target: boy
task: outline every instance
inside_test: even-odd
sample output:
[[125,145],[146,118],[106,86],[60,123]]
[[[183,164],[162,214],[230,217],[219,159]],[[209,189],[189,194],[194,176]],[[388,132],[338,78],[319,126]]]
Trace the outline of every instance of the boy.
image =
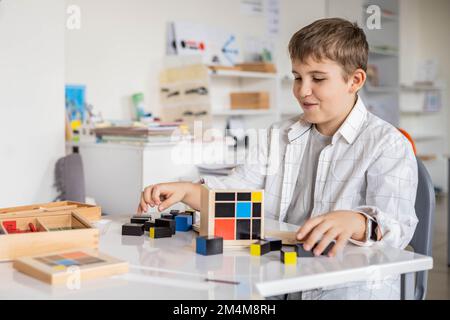
[[[202,182],[213,188],[228,188],[265,189],[265,212],[267,217],[299,225],[297,239],[305,241],[304,248],[319,256],[331,241],[336,241],[328,256],[334,256],[341,251],[348,241],[361,246],[368,246],[377,242],[404,249],[413,236],[417,222],[414,207],[417,185],[417,163],[410,143],[397,129],[367,111],[358,93],[365,83],[368,57],[368,45],[364,32],[356,25],[340,18],[319,20],[295,33],[288,45],[295,79],[293,92],[304,112],[300,117],[272,126],[266,143],[260,144],[258,152],[265,156],[264,164],[238,166],[232,175],[224,178],[205,177]],[[144,190],[138,212],[147,211],[147,205],[164,210],[175,203],[181,201],[194,208],[200,208],[200,184],[182,182],[149,186]],[[376,287],[359,283],[304,292],[302,298],[319,299],[337,298],[358,299],[381,298],[399,298],[399,278],[384,281]]]

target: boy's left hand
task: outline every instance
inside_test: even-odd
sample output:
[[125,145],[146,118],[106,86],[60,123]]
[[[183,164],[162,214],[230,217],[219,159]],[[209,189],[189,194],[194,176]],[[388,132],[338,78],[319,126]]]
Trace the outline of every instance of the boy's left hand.
[[[350,238],[359,241],[365,241],[366,217],[361,213],[350,211],[336,211],[310,219],[297,231],[297,239],[304,241],[303,247],[307,251],[311,250],[313,247],[315,256],[319,256],[333,240],[337,240],[333,247],[328,256],[332,257],[342,250]],[[314,247],[318,241],[319,242],[315,248]]]

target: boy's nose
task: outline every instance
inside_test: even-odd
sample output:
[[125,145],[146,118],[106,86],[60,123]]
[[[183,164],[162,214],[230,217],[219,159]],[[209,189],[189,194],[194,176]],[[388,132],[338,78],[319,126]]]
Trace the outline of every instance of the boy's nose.
[[297,94],[302,98],[304,98],[311,95],[312,93],[312,91],[310,87],[311,86],[303,85],[297,88]]

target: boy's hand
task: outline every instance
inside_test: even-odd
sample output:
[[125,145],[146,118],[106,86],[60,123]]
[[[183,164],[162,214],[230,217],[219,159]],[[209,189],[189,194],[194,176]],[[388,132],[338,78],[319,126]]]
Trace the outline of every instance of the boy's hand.
[[359,241],[364,241],[365,237],[366,221],[366,217],[360,213],[351,211],[336,211],[310,219],[301,227],[299,229],[297,233],[297,239],[305,241],[304,242],[303,246],[305,250],[309,251],[319,242],[315,248],[314,251],[315,256],[319,256],[333,240],[337,240],[328,256],[332,257],[342,250],[350,238]]
[[174,183],[164,183],[152,185],[145,188],[141,195],[140,203],[137,211],[139,215],[140,214],[147,212],[149,204],[152,208],[156,206],[160,212],[181,201],[185,198],[188,188],[187,183],[176,182]]

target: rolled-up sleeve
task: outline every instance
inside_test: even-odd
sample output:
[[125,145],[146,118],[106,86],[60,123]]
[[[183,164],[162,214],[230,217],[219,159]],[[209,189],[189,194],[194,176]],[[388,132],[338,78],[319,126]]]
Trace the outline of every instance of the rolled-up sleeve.
[[[359,212],[373,219],[378,223],[382,236],[380,241],[394,247],[405,249],[413,237],[418,220],[415,211],[415,203],[418,181],[417,162],[410,143],[402,137],[395,140],[391,143],[382,151],[380,155],[371,165],[366,173],[367,186],[366,195],[366,205],[353,208],[353,211]],[[370,245],[371,241],[366,238],[366,242],[362,243],[353,242],[359,245]]]

